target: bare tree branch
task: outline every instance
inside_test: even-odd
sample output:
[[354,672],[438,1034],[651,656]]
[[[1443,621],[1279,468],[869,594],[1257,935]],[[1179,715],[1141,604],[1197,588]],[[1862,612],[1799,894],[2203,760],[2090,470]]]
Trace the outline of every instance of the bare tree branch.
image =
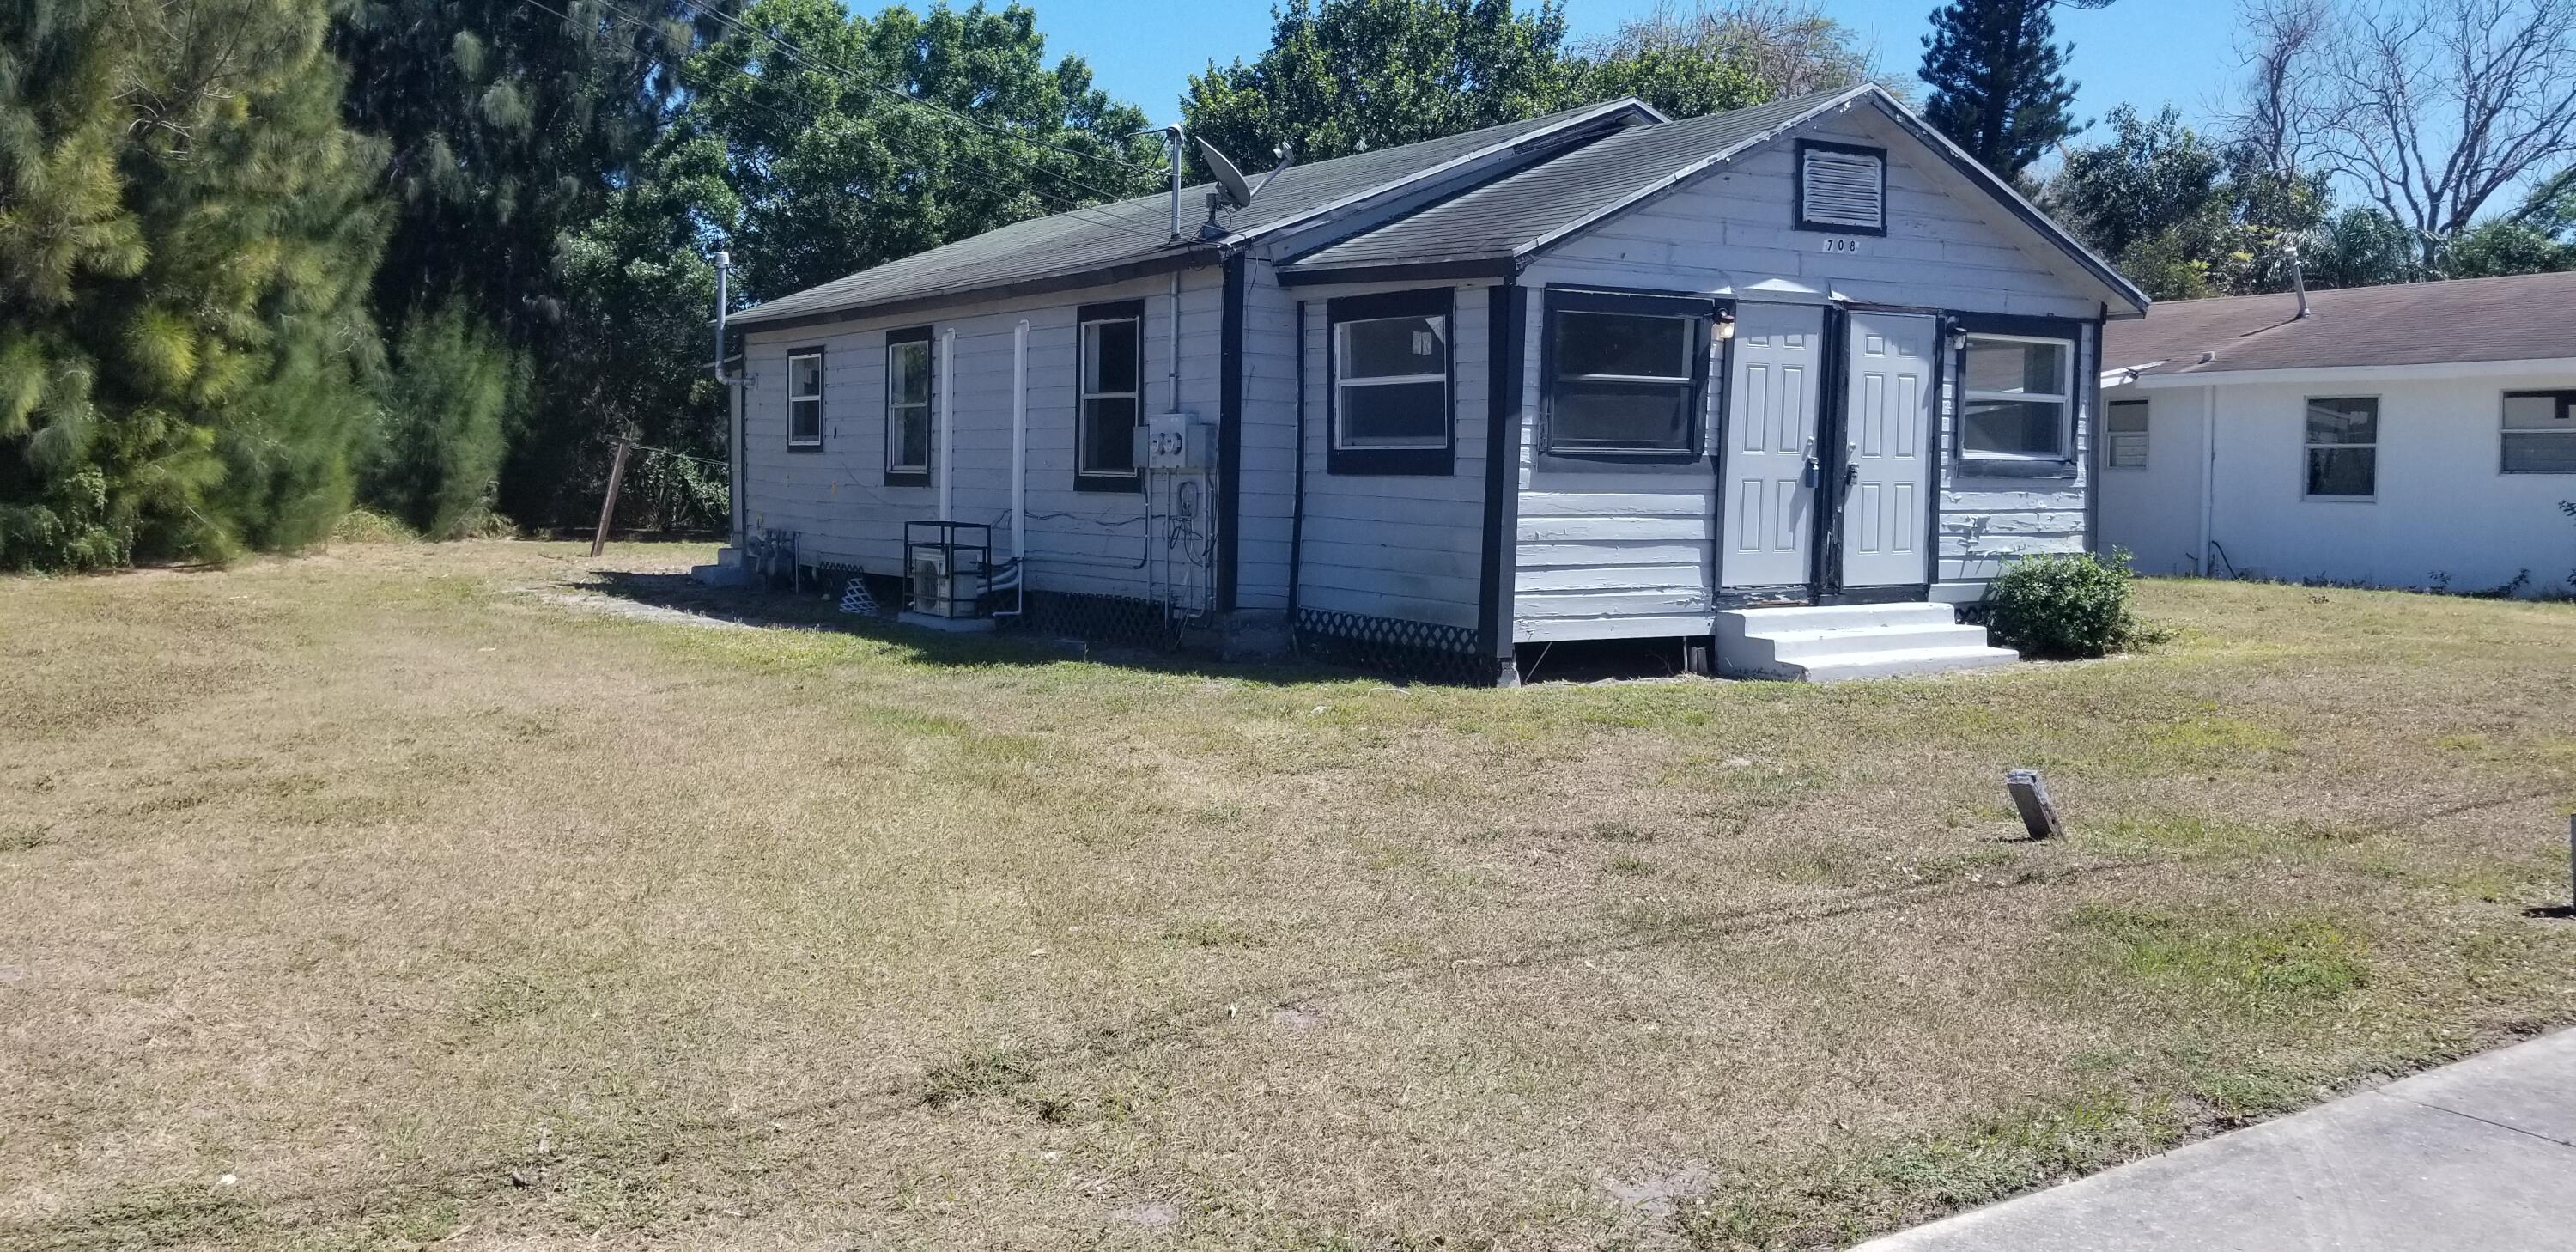
[[2427,261],[2511,187],[2576,155],[2576,0],[2370,0],[2338,16],[2317,0],[2254,0],[2247,13],[2252,77],[2239,132],[2273,156],[2307,155],[2318,167],[2356,184],[2381,208],[2414,233]]

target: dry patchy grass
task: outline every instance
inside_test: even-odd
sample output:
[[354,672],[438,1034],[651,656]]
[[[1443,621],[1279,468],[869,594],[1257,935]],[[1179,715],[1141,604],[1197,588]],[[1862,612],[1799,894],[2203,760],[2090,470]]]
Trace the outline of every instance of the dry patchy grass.
[[[2576,609],[2356,592],[2150,582],[2144,610],[2180,637],[2145,657],[1833,688],[1686,681],[1479,691],[1409,688],[1315,672],[1097,663],[1038,648],[602,612],[602,570],[672,570],[703,550],[478,543],[372,546],[236,570],[0,584],[0,1246],[525,1247],[577,1244],[814,1247],[1770,1248],[1827,1245],[2102,1165],[2576,1016],[2576,925],[2524,914],[2561,884],[2557,816],[2576,800]],[[2021,843],[1998,780],[2009,765],[2044,767],[2072,823],[2062,844]]]

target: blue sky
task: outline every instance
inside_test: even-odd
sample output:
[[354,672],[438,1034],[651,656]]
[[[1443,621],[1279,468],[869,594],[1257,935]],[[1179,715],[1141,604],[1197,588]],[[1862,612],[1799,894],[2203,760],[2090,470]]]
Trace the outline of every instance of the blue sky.
[[[1271,22],[1267,0],[1030,0],[1054,55],[1078,51],[1091,62],[1103,88],[1140,106],[1157,121],[1170,120],[1188,75],[1209,62],[1253,57],[1266,45]],[[2170,101],[2195,121],[2204,117],[2235,80],[2238,66],[2230,45],[2235,11],[2231,0],[2122,0],[2098,12],[2059,11],[2059,36],[2076,44],[2069,74],[2080,82],[2079,116],[2094,120],[2123,100],[2150,109]],[[1907,74],[1920,62],[1920,42],[1936,0],[1825,0],[1825,9],[1876,45],[1884,65]],[[1571,0],[1568,17],[1576,39],[1614,29],[1624,18],[1652,9],[1652,0]]]

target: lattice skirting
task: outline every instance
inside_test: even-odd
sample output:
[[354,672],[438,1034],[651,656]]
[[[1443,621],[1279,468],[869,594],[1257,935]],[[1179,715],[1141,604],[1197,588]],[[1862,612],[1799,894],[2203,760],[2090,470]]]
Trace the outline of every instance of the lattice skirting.
[[[1089,641],[1169,650],[1178,646],[1179,632],[1161,603],[1141,598],[1085,593],[1030,591],[1024,617],[1004,620],[1015,628]],[[1005,592],[1003,607],[1008,608],[1009,593]]]
[[808,566],[809,589],[838,600],[851,578],[862,579],[883,616],[891,616],[905,604],[906,581],[901,576],[869,573],[851,565],[826,562]]
[[1477,632],[1473,628],[1378,617],[1300,607],[1294,626],[1298,652],[1313,659],[1418,680],[1469,685],[1493,685],[1499,671],[1497,659],[1479,653]]

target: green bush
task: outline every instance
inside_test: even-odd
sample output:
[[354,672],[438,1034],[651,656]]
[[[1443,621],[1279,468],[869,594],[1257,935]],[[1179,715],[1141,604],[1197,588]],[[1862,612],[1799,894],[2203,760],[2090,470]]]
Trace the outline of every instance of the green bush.
[[2142,631],[2131,610],[2132,575],[2126,553],[2115,552],[2106,556],[2092,553],[2032,556],[2013,561],[1990,585],[1985,608],[1988,627],[1998,641],[2031,657],[2097,657],[2142,643]]

